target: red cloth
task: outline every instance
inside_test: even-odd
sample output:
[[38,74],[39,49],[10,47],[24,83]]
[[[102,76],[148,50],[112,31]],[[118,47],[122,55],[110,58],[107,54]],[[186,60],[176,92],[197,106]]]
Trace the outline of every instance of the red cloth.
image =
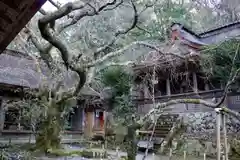
[[99,117],[101,129],[104,125],[104,116],[102,115]]

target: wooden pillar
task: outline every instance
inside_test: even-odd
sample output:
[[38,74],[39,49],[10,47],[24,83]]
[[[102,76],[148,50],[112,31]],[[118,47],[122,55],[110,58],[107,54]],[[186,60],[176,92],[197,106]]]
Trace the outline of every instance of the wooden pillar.
[[168,96],[172,95],[171,94],[171,92],[170,81],[168,77],[166,80],[166,91]]
[[225,114],[223,112],[222,117],[223,130],[224,138],[224,151],[225,159],[223,160],[228,160],[228,149],[227,134],[226,122],[226,118],[227,118]]
[[130,88],[130,96],[133,97],[134,97],[133,90],[134,87],[132,85]]
[[209,89],[209,85],[206,81],[205,86],[205,91],[208,91]]
[[224,84],[221,80],[220,85],[220,89],[224,89]]
[[215,109],[216,113],[216,131],[217,145],[216,149],[217,155],[217,160],[221,160],[221,129],[220,131],[221,127],[220,129],[221,123],[221,109],[219,108],[217,108]]
[[195,72],[191,73],[193,74],[193,88],[194,92],[198,92],[198,85],[197,80],[197,76]]
[[94,112],[92,111],[88,111],[87,109],[86,113],[85,126],[84,132],[86,137],[92,137],[93,133],[93,126]]
[[146,84],[143,84],[144,96],[144,98],[149,98],[149,93],[148,95],[149,91],[148,88]]
[[2,132],[4,128],[5,116],[5,112],[3,102],[2,104],[3,100],[1,98],[0,101],[0,135],[1,133]]

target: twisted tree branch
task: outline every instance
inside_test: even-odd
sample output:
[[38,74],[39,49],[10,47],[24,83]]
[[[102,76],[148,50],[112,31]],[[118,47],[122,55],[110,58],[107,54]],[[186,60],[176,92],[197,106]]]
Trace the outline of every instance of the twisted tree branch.
[[[134,3],[132,2],[134,1],[131,1],[132,7],[134,12],[133,21],[130,27],[125,29],[126,30],[120,30],[116,32],[113,38],[108,44],[103,46],[103,47],[98,48],[94,53],[94,57],[96,57],[102,52],[103,52],[115,43],[117,39],[120,35],[124,35],[126,34],[136,27],[139,17],[139,15],[137,11],[137,9]],[[123,0],[121,3],[122,5]]]
[[100,64],[113,57],[118,56],[125,51],[131,47],[135,45],[143,46],[149,48],[158,52],[164,55],[164,54],[167,55],[173,55],[178,57],[182,59],[188,58],[187,57],[186,55],[186,57],[179,54],[171,53],[166,53],[166,54],[162,52],[159,48],[154,45],[144,42],[140,41],[138,41],[131,43],[131,44],[124,47],[123,48],[113,52],[111,52],[99,59],[84,65],[86,67],[91,67],[95,65]]
[[69,13],[73,10],[75,6],[71,3],[69,3],[65,5],[60,9],[52,14],[46,16],[40,19],[39,18],[38,24],[42,37],[55,47],[58,48],[61,53],[62,60],[63,60],[66,67],[67,68],[69,68],[77,73],[79,77],[79,81],[76,87],[74,92],[60,99],[62,100],[58,101],[61,102],[70,98],[77,95],[85,83],[86,79],[86,74],[84,69],[82,68],[77,68],[74,64],[70,64],[69,58],[70,50],[67,46],[67,45],[63,43],[59,37],[57,37],[56,33],[52,30],[48,24],[64,16]]
[[234,74],[234,67],[236,62],[235,62],[238,55],[239,47],[240,45],[238,45],[236,50],[235,53],[235,54],[232,60],[232,66],[229,78],[227,83],[225,87],[223,96],[217,105],[219,107],[225,100],[226,99],[229,87],[235,82],[237,78],[240,71],[240,68],[238,68],[235,72]]

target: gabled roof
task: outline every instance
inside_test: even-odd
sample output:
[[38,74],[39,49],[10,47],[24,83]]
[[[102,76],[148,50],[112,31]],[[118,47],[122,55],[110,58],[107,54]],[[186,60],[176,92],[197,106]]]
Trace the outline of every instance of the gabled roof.
[[198,34],[199,36],[203,38],[203,37],[207,37],[218,33],[221,32],[228,31],[233,29],[240,28],[240,21],[236,21],[238,22],[235,22],[222,26],[206,31]]
[[182,29],[195,36],[200,38],[198,34],[194,32],[190,29],[182,24],[177,22],[173,22],[170,27],[171,28],[173,28],[175,26],[181,26]]
[[231,30],[237,28],[239,28],[240,26],[240,21],[238,21],[225,25],[221,26],[205,31],[201,33],[197,33],[193,31],[187,27],[180,23],[176,22],[172,23],[170,27],[171,28],[175,26],[176,25],[181,26],[182,29],[195,36],[199,38],[201,38],[216,34],[217,33],[222,32],[227,30]]
[[200,46],[205,45],[217,44],[229,39],[238,38],[240,37],[240,21],[239,21],[237,22],[236,22],[223,26],[198,34],[187,28],[181,24],[179,23],[174,23],[171,25],[172,37],[173,38],[175,39],[176,36],[180,39],[186,44],[190,46],[191,45],[197,48]]
[[15,37],[20,31],[28,22],[33,16],[41,7],[46,1],[47,0],[0,0],[0,54]]
[[[163,71],[167,68],[172,68],[177,66],[181,66],[182,64],[186,64],[186,60],[178,57],[181,56],[186,56],[190,59],[187,60],[199,60],[199,50],[201,46],[206,45],[212,44],[216,44],[220,42],[234,38],[240,37],[240,22],[236,22],[231,24],[230,24],[213,29],[199,34],[196,33],[184,26],[180,23],[172,23],[171,27],[172,35],[171,35],[174,41],[173,43],[168,43],[157,46],[161,53],[154,51],[150,52],[139,58],[143,62],[137,62],[133,68],[135,72],[143,70],[144,72],[148,71],[153,66],[159,68],[159,70]],[[175,39],[175,37],[176,36],[179,38]]]

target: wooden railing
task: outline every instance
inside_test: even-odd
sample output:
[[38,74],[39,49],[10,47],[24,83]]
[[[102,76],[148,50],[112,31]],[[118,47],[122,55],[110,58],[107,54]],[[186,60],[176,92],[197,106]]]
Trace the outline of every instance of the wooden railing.
[[[3,134],[7,134],[5,135],[10,134],[22,134],[23,135],[34,134],[34,132],[30,130],[12,130],[8,129],[10,130],[4,130],[0,132]],[[69,134],[81,134],[84,132],[82,130],[76,131],[70,131],[66,130],[62,133]]]
[[[156,96],[155,98],[155,102],[162,102],[167,101],[173,99],[190,98],[206,99],[213,98],[218,98],[222,97],[223,93],[224,90],[220,89],[215,89],[217,90],[202,91],[195,93],[197,92],[183,93],[179,94],[175,94],[168,96],[169,95],[160,96]],[[142,103],[147,104],[151,104],[152,102],[152,98],[146,98],[132,97],[132,101],[137,104]],[[240,95],[240,92],[231,92],[227,94],[229,95],[227,96],[233,96]]]
[[[223,90],[221,89],[216,89],[218,90],[213,90],[197,92],[183,93],[179,94],[175,94],[168,96],[169,95],[160,96],[156,96],[155,98],[155,102],[164,102],[172,99],[189,98],[194,98],[203,99],[214,98],[212,97],[218,98],[222,96],[223,94]],[[152,98],[142,98],[132,97],[132,99],[133,103],[138,104],[151,104],[152,102]]]
[[[155,97],[155,102],[158,103],[162,103],[170,100],[177,99],[190,98],[199,99],[212,100],[213,97],[217,100],[223,96],[223,90],[219,89],[217,90],[202,91],[197,93],[193,92],[190,93],[178,94],[167,96],[161,96]],[[201,105],[188,104],[185,104],[185,108],[183,103],[178,105],[170,106],[164,109],[165,112],[177,113],[192,112],[208,112],[212,109]],[[240,111],[239,104],[240,106],[240,92],[229,92],[225,102],[225,105],[231,109],[235,110]],[[142,114],[146,113],[152,106],[151,106],[153,102],[151,98],[146,98],[142,99],[138,98],[133,98],[132,101],[138,108],[138,112]]]

